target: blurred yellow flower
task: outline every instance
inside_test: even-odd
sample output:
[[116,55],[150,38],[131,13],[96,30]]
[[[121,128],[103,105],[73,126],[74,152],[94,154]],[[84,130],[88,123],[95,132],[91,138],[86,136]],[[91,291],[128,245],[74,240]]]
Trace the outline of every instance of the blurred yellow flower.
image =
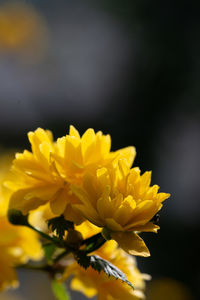
[[0,50],[7,51],[21,52],[24,54],[34,55],[34,56],[42,53],[45,45],[47,32],[46,27],[44,20],[40,14],[35,10],[33,6],[24,2],[20,1],[9,1],[0,5]]
[[111,140],[109,135],[104,135],[100,132],[95,133],[93,129],[88,129],[81,138],[76,128],[70,126],[69,134],[59,139],[54,143],[51,132],[43,129],[39,128],[34,132],[29,132],[28,137],[32,147],[32,153],[26,150],[22,153],[17,153],[13,165],[12,170],[15,175],[14,179],[6,184],[13,192],[10,201],[10,208],[14,208],[20,210],[25,214],[49,202],[51,211],[55,215],[64,214],[67,219],[79,224],[84,220],[72,208],[72,204],[79,203],[79,199],[73,194],[70,188],[71,183],[81,184],[83,177],[85,173],[93,174],[99,168],[113,164],[114,166],[121,157],[125,157],[129,168],[132,164],[135,156],[135,147],[128,147],[114,152],[110,152]]
[[0,216],[4,215],[5,217],[8,207],[9,198],[10,194],[10,191],[3,186],[3,183],[5,179],[12,179],[12,174],[10,173],[10,169],[14,155],[13,153],[6,153],[3,150],[0,156]]
[[86,174],[83,179],[83,186],[72,185],[72,189],[81,202],[81,204],[74,204],[73,207],[87,219],[97,226],[104,227],[109,230],[112,238],[116,240],[123,249],[131,254],[136,255],[148,256],[149,252],[143,241],[135,232],[148,231],[156,232],[160,228],[152,222],[152,219],[157,212],[161,209],[163,201],[171,195],[164,193],[158,193],[158,185],[150,186],[151,176],[151,172],[146,172],[141,176],[139,168],[135,168],[129,169],[125,160],[124,159],[120,159],[117,166],[112,169],[102,168],[97,170],[96,175]]
[[[129,281],[132,282],[135,288],[134,290],[129,286],[125,283],[108,276],[102,271],[99,273],[90,267],[86,270],[82,267],[76,262],[74,262],[67,267],[63,275],[62,280],[66,280],[68,278],[73,275],[71,282],[71,288],[81,292],[90,298],[98,294],[98,300],[119,300],[124,299],[129,300],[144,299],[144,292],[145,284],[144,279],[150,279],[150,276],[146,274],[141,274],[137,267],[135,259],[127,254],[122,250],[117,247],[117,243],[114,241],[107,241],[103,246],[93,253],[109,261],[116,266],[125,273]],[[89,236],[99,232],[99,228],[93,225],[88,222],[85,222],[81,225],[75,228],[80,231],[85,238]]]
[[19,226],[14,226],[9,223],[6,217],[0,216],[0,253],[1,251],[0,260],[1,269],[0,276],[0,291],[8,287],[17,287],[17,278],[16,273],[14,267],[28,261],[28,259],[39,260],[42,258],[42,251],[41,246],[39,242],[37,234],[30,229],[25,227]]
[[187,286],[181,282],[176,280],[172,278],[166,278],[168,277],[164,278],[161,278],[153,280],[149,285],[147,293],[147,300],[161,300],[159,299],[166,300],[194,300],[193,296],[191,292]]
[[11,155],[4,155],[0,157],[0,254],[0,264],[1,268],[0,277],[0,291],[8,287],[13,287],[17,286],[17,278],[14,266],[24,263],[29,259],[38,260],[42,258],[42,251],[40,243],[37,234],[30,229],[25,227],[19,226],[14,226],[9,223],[6,216],[6,212],[8,204],[8,199],[7,194],[3,192],[3,187],[1,184],[4,176],[9,176],[9,170],[11,163]]

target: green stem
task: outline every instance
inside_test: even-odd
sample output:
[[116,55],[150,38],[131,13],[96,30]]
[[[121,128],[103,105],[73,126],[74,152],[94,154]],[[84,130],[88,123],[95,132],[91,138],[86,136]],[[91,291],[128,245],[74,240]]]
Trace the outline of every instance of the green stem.
[[92,252],[100,248],[106,241],[106,240],[101,234],[101,233],[98,234],[88,239],[87,240],[85,249],[82,250],[83,252],[87,254]]
[[86,244],[87,245],[93,242],[94,242],[102,236],[101,233],[99,233],[97,234],[92,236],[82,241],[81,245],[82,245]]
[[96,250],[98,250],[106,241],[107,240],[102,240],[102,241],[92,247],[93,248],[82,250],[87,254],[88,254],[95,251]]
[[62,248],[64,246],[62,245],[60,240],[54,237],[52,237],[37,229],[30,224],[28,224],[28,227],[35,231],[36,232],[44,238],[52,242]]

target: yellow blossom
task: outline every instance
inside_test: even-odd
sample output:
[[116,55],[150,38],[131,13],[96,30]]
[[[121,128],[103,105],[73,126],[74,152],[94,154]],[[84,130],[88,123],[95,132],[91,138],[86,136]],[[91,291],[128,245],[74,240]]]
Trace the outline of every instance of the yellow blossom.
[[1,268],[0,277],[0,290],[2,290],[9,286],[13,287],[17,286],[17,278],[14,266],[24,263],[29,259],[38,260],[42,258],[42,253],[41,246],[37,234],[30,229],[25,227],[19,226],[14,226],[9,223],[6,216],[6,210],[8,205],[8,201],[7,194],[4,193],[3,188],[1,184],[4,176],[9,176],[9,169],[11,161],[11,155],[3,155],[0,159],[0,254],[0,264]]
[[[90,267],[86,270],[82,267],[76,262],[74,262],[67,267],[63,275],[62,280],[64,280],[73,275],[71,283],[71,288],[75,290],[79,291],[85,294],[88,298],[98,295],[98,300],[119,300],[123,299],[130,300],[134,300],[143,299],[144,297],[143,291],[145,287],[144,279],[149,279],[149,276],[145,274],[141,274],[138,269],[136,264],[136,260],[117,247],[117,243],[114,241],[107,241],[103,246],[93,253],[109,261],[125,273],[129,281],[132,282],[135,288],[134,290],[129,286],[125,283],[108,276],[102,271],[99,273]],[[85,222],[76,228],[78,230],[86,237],[99,232],[99,228],[87,222]]]
[[29,132],[28,136],[32,149],[32,153],[26,150],[22,153],[17,153],[13,165],[12,170],[16,177],[11,181],[6,183],[7,187],[13,191],[10,201],[10,208],[14,208],[20,210],[25,214],[28,212],[48,203],[53,214],[58,215],[64,214],[67,219],[73,221],[78,224],[84,220],[72,208],[73,204],[79,203],[78,199],[72,192],[70,188],[71,183],[81,184],[84,173],[94,174],[98,168],[115,164],[121,157],[125,157],[127,161],[127,166],[131,166],[135,156],[135,147],[129,147],[113,152],[110,151],[111,143],[110,135],[104,135],[100,132],[95,133],[93,129],[89,129],[81,136],[73,126],[70,126],[70,133],[54,142],[50,131],[39,128],[34,132]]
[[83,186],[72,185],[72,189],[82,203],[80,204],[76,204],[72,206],[87,219],[98,227],[105,227],[109,231],[112,238],[116,240],[123,249],[133,255],[149,256],[149,252],[144,242],[135,232],[149,231],[156,232],[160,228],[151,221],[155,214],[161,209],[163,201],[169,197],[169,194],[163,193],[158,193],[158,185],[150,186],[151,176],[151,172],[145,172],[142,176],[140,173],[140,169],[136,167],[136,168],[129,169],[125,160],[120,158],[118,165],[112,169],[102,168],[97,170],[96,175],[87,174],[83,179]]

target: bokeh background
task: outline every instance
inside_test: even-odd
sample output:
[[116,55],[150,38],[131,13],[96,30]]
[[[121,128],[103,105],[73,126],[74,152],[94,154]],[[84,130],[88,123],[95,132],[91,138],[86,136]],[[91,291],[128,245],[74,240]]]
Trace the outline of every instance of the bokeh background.
[[[177,300],[200,299],[200,247],[198,242],[200,225],[200,183],[199,179],[200,157],[200,28],[199,8],[197,1],[175,0],[152,1],[136,0],[84,0],[58,0],[0,1],[0,146],[1,152],[14,149],[20,150],[28,146],[26,133],[39,127],[51,129],[56,137],[65,135],[71,123],[82,133],[89,127],[112,134],[112,150],[134,144],[138,150],[135,165],[140,166],[142,171],[153,170],[152,182],[160,185],[162,191],[171,193],[171,198],[167,200],[160,214],[161,229],[158,235],[152,234],[143,234],[151,252],[151,257],[147,259],[139,258],[138,263],[141,271],[151,274],[153,279],[147,286],[147,300],[175,299]],[[43,273],[39,275],[31,272],[20,272],[21,287],[18,291],[0,295],[0,299],[20,299],[25,300],[46,299],[53,300],[48,279]],[[72,299],[84,299],[79,293],[72,293]]]

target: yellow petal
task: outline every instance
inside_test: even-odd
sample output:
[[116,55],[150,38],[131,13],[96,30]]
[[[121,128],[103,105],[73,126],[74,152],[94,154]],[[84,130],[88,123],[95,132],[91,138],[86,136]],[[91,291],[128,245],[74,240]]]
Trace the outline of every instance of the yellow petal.
[[108,169],[104,168],[100,168],[102,169],[98,169],[96,173],[97,175],[98,183],[100,186],[103,191],[105,187],[105,186],[109,186],[110,184],[110,177],[108,171]]
[[27,214],[29,211],[30,210],[38,208],[41,205],[45,203],[42,200],[38,199],[37,200],[32,198],[32,199],[28,200],[30,201],[25,201],[23,200],[25,195],[27,192],[27,190],[21,189],[13,193],[10,199],[9,208],[13,208],[22,211],[23,214]]
[[41,143],[39,147],[41,153],[47,160],[49,163],[50,155],[50,154],[52,150],[51,145],[47,142],[45,141]]
[[55,193],[58,187],[49,185],[48,186],[40,187],[33,187],[29,188],[19,189],[11,195],[11,196],[9,204],[9,208],[12,208],[17,209],[21,211],[25,214],[26,214],[31,210],[38,208],[40,205],[44,205],[48,200],[52,198]]
[[39,128],[34,132],[30,132],[28,133],[28,137],[32,147],[32,152],[36,155],[37,159],[43,163],[43,165],[47,167],[48,165],[47,161],[46,160],[47,158],[41,153],[40,148],[41,143],[46,142],[51,148],[53,151],[53,147],[52,142],[49,137],[49,133],[48,133],[44,130],[40,128]]
[[66,220],[72,221],[73,222],[77,225],[81,224],[84,220],[84,217],[79,213],[72,208],[71,204],[68,204],[65,209],[64,213],[63,213]]
[[68,162],[68,164],[71,164],[73,160],[74,161],[77,163],[81,164],[82,160],[81,159],[80,139],[77,138],[73,136],[66,136],[65,139],[65,154],[64,154],[66,162]]
[[158,201],[161,202],[162,202],[167,199],[171,196],[169,193],[158,193],[157,198]]
[[71,183],[70,187],[74,195],[76,195],[78,198],[84,205],[88,206],[92,205],[91,206],[93,205],[90,203],[90,198],[87,192],[80,187],[76,185],[72,184]]
[[125,158],[121,158],[120,160],[119,158],[118,164],[119,168],[122,178],[125,178],[127,175],[129,171],[129,167]]
[[64,156],[65,148],[65,141],[66,137],[64,136],[65,137],[58,138],[56,142],[57,150],[59,155],[60,154],[62,156]]
[[59,190],[58,190],[53,198],[50,202],[50,207],[52,211],[55,215],[60,215],[64,212],[68,201],[67,196],[67,191],[65,189],[61,189]]
[[116,240],[119,245],[123,250],[132,255],[134,255],[146,257],[150,256],[150,253],[147,247],[142,239],[136,233],[132,232],[111,232],[111,237],[115,240]]
[[[110,195],[104,195],[98,199],[97,204],[97,211],[101,218],[104,219],[107,217],[108,217],[112,216],[113,208],[112,202],[110,197],[108,196]],[[109,190],[109,187],[108,188]],[[109,194],[109,191],[108,192]]]
[[119,231],[123,230],[122,226],[115,221],[115,220],[111,218],[107,218],[105,219],[106,225],[106,227],[110,229],[111,230],[115,231]]
[[146,171],[141,177],[141,188],[145,188],[149,187],[149,186],[151,182],[151,178],[152,172],[150,171]]
[[79,133],[73,125],[70,125],[69,135],[72,136],[77,137],[75,138],[80,138],[80,137]]
[[130,226],[130,228],[136,226],[140,225],[144,225],[150,220],[151,220],[158,210],[157,204],[155,203],[151,200],[147,200],[143,201],[137,205],[134,211],[134,213],[132,217],[129,222]]
[[[153,222],[148,222],[147,224],[139,226],[134,227],[134,231],[143,232],[152,232],[157,233],[157,232],[160,228],[159,226],[152,223]],[[126,229],[125,227],[124,229]]]
[[135,147],[130,146],[130,147],[123,148],[115,152],[121,156],[119,157],[125,158],[127,162],[129,169],[132,165],[136,155],[136,151]]
[[117,220],[121,225],[125,226],[131,218],[132,217],[132,213],[134,210],[136,206],[136,203],[131,195],[130,195],[128,196],[127,196],[121,204],[121,205],[118,206],[113,213],[115,220]]
[[87,159],[87,155],[88,157],[89,153],[91,153],[94,146],[95,140],[96,138],[95,133],[93,129],[88,129],[83,135],[81,139],[81,142],[82,154],[85,159]]
[[96,150],[99,151],[100,151],[101,155],[107,155],[109,153],[111,146],[111,139],[110,135],[103,135],[101,131],[99,131],[98,133],[97,131],[96,138]]
[[83,216],[92,223],[100,227],[104,227],[105,224],[102,221],[99,217],[95,209],[91,206],[89,207],[85,205],[78,204],[74,204],[73,203],[72,208]]

